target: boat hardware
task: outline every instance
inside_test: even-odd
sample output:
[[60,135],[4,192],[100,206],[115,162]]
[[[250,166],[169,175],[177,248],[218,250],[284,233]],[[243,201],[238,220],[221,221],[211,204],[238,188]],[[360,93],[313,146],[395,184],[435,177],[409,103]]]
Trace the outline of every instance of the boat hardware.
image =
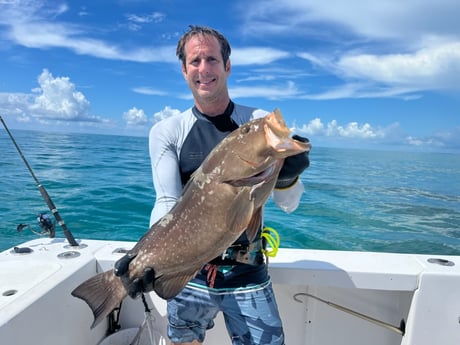
[[7,297],[15,295],[18,291],[19,290],[12,289],[11,290],[7,290],[2,293],[2,297],[3,296]]
[[39,190],[44,200],[53,214],[56,220],[63,230],[66,238],[69,243],[72,247],[80,247],[76,241],[72,234],[68,229],[57,209],[46,190],[42,185],[34,173],[31,167],[27,161],[21,150],[3,119],[0,115],[0,120],[13,143],[21,157],[36,183]]
[[31,254],[33,251],[34,250],[28,247],[19,247],[15,246],[10,252],[10,253],[15,254],[24,255]]
[[70,259],[75,258],[80,256],[80,253],[76,251],[67,251],[59,254],[56,256],[60,259]]
[[131,249],[121,248],[117,248],[113,250],[112,253],[113,254],[127,254],[130,250]]
[[403,336],[404,336],[405,332],[405,322],[403,318],[401,321],[399,327],[393,325],[383,321],[376,319],[372,317],[353,310],[337,304],[323,299],[314,295],[307,293],[297,293],[293,295],[293,299],[297,302],[302,303],[304,302],[298,297],[302,296],[306,296],[323,303],[329,306],[362,319],[395,332]]
[[430,258],[426,260],[428,261],[426,262],[432,263],[430,264],[435,264],[443,266],[448,266],[450,267],[455,266],[455,263],[449,260],[444,259],[440,258]]

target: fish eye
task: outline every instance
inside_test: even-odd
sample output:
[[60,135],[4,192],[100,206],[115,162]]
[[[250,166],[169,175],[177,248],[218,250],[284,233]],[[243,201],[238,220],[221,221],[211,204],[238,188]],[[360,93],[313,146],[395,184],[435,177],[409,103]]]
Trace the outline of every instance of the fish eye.
[[250,132],[250,127],[249,125],[245,125],[241,127],[241,130],[242,134],[246,134]]

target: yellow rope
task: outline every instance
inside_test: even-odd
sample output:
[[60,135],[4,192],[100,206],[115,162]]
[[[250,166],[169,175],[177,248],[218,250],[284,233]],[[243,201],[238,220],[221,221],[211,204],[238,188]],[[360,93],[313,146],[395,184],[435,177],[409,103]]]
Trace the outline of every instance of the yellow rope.
[[[267,244],[267,249],[261,249],[265,256],[271,257],[275,257],[277,254],[279,248],[280,242],[280,237],[277,231],[274,229],[270,227],[264,227],[262,231],[261,237],[266,240]],[[270,249],[268,249],[269,245]]]

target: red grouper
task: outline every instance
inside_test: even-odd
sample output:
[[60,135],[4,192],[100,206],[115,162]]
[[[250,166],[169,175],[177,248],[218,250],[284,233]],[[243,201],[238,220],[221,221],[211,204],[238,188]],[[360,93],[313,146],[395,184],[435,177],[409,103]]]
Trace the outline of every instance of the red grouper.
[[[263,206],[273,190],[280,170],[286,157],[310,150],[310,144],[292,139],[290,133],[279,110],[275,111],[261,118],[250,121],[232,132],[217,145],[191,177],[178,201],[170,211],[151,227],[128,253],[133,259],[129,264],[128,274],[131,280],[141,277],[145,268],[152,267],[155,273],[154,290],[161,298],[168,299],[177,295],[205,264],[224,252],[246,230],[249,241],[253,240],[260,226]],[[121,280],[112,269],[88,279],[72,291],[72,295],[84,300],[92,310],[94,317],[92,328],[108,315],[128,294]]]

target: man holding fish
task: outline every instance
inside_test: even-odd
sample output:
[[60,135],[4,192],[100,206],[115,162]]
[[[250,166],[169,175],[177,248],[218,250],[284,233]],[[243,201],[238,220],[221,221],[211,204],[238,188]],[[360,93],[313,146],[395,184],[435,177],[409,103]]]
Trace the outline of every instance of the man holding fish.
[[[226,39],[218,32],[210,28],[191,26],[178,42],[176,53],[181,62],[182,73],[194,97],[194,107],[174,119],[166,120],[152,128],[149,141],[156,200],[151,217],[151,225],[170,210],[180,195],[183,187],[208,154],[221,139],[239,126],[255,117],[266,115],[259,109],[245,107],[233,103],[229,96],[227,81],[231,71],[230,46]],[[206,265],[188,285],[175,297],[168,301],[168,312],[169,324],[168,335],[173,343],[196,343],[204,340],[206,330],[213,326],[213,320],[218,311],[222,311],[230,335],[234,344],[284,344],[284,338],[281,322],[266,267],[263,263],[259,232],[258,237],[250,244],[244,234],[220,257]],[[292,157],[290,164],[282,171],[275,190],[275,200],[286,203],[280,206],[289,212],[296,208],[303,188],[297,176],[309,165],[308,152]],[[242,263],[237,259],[235,251],[251,251],[252,262]],[[172,130],[185,132],[178,135],[175,147],[167,146],[169,138],[165,138]]]
[[[111,286],[121,300],[128,293],[131,297],[153,290],[168,301],[168,336],[173,344],[199,344],[204,341],[206,330],[212,329],[217,312],[222,311],[233,344],[285,344],[282,324],[262,251],[264,244],[261,238],[263,204],[272,192],[275,203],[287,212],[292,212],[298,205],[304,187],[298,177],[309,165],[308,155],[310,148],[308,139],[297,136],[291,137],[279,110],[267,115],[266,111],[233,103],[229,96],[227,81],[231,71],[230,46],[225,37],[215,30],[207,27],[192,26],[179,40],[176,53],[180,61],[183,75],[194,97],[194,106],[181,114],[165,119],[152,127],[149,138],[149,146],[156,200],[151,216],[151,229],[128,254],[117,262],[113,272],[104,273],[75,289],[73,295],[85,300],[93,310],[96,324],[106,314],[99,311],[110,307],[99,308],[105,292],[93,293],[101,286]],[[124,289],[115,288],[115,277],[124,284]],[[260,117],[260,122],[250,121]]]

